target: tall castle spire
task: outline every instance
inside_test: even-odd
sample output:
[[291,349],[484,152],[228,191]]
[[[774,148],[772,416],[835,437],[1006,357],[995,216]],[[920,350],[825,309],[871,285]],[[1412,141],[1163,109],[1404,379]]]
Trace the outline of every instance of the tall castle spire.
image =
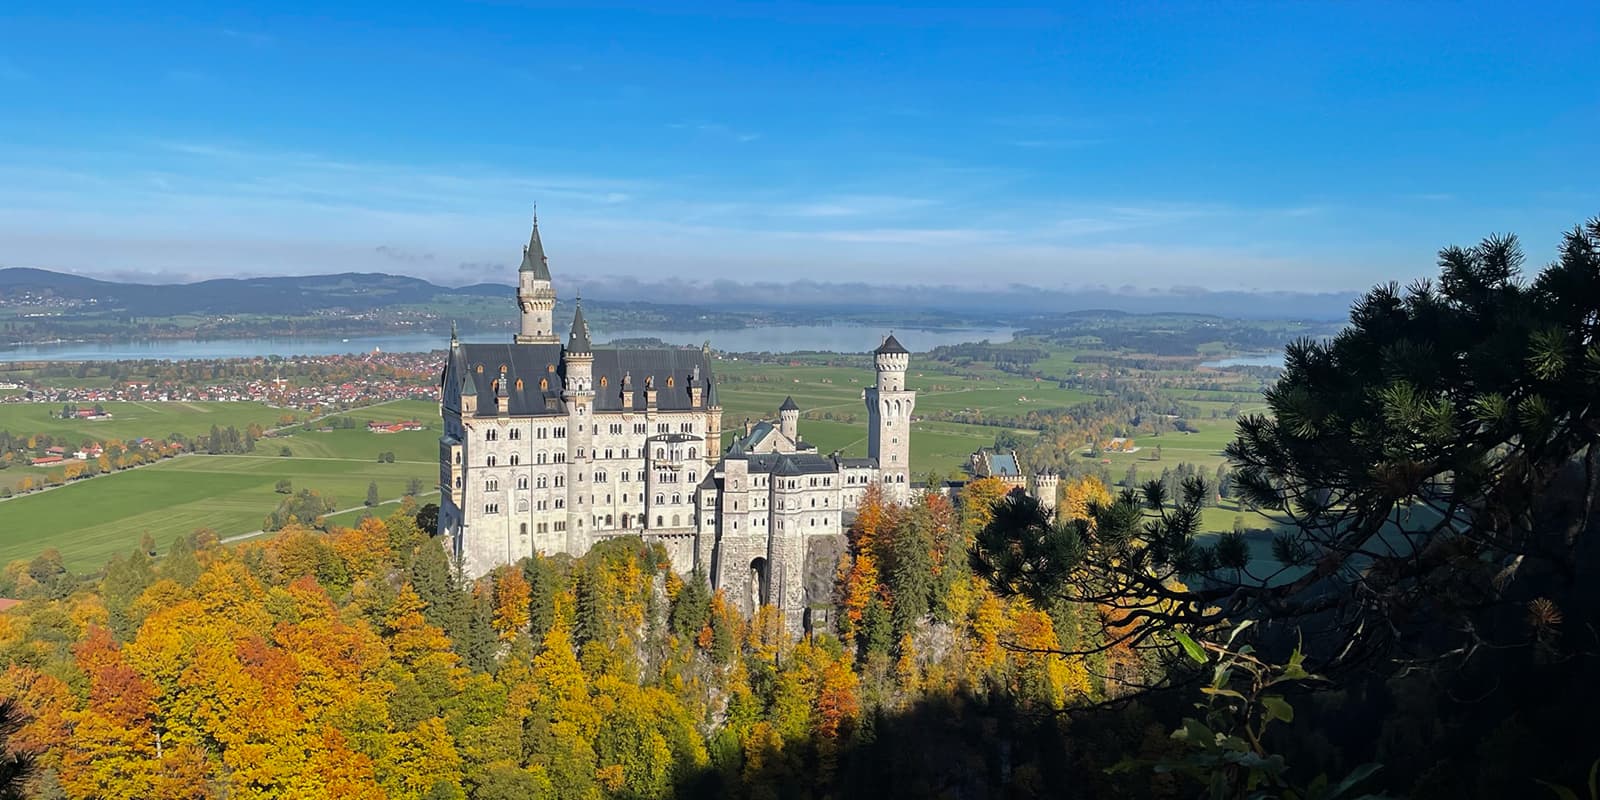
[[538,225],[537,208],[535,203],[532,228],[529,244],[524,248],[522,261],[519,269],[520,273],[532,273],[536,280],[551,281],[551,275],[548,268],[548,261],[543,248]]
[[513,340],[520,344],[560,344],[553,330],[553,311],[556,298],[538,226],[537,210],[535,205],[532,229],[529,242],[523,249],[523,256],[518,275],[518,303],[521,313],[520,331]]

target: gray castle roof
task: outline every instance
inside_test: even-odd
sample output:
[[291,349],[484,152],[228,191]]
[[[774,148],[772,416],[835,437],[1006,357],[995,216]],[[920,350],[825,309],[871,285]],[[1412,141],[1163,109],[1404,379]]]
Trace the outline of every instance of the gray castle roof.
[[800,411],[799,407],[795,402],[791,396],[787,396],[784,402],[779,408],[780,411]]
[[831,474],[837,472],[838,464],[831,458],[811,453],[775,454],[747,455],[748,472],[787,476],[814,474]]
[[891,333],[874,353],[877,354],[908,354],[910,353]]
[[536,210],[529,244],[525,248],[519,271],[533,273],[535,279],[550,281],[551,277],[548,266],[548,260],[543,249],[538,226]]
[[571,327],[567,349],[571,352],[593,352],[590,332],[582,311],[580,298],[576,304],[573,322]]
[[[451,351],[443,378],[447,403],[452,395],[451,387],[458,387],[460,394],[478,397],[478,416],[495,416],[495,388],[502,364],[506,366],[506,395],[511,416],[565,415],[566,407],[560,396],[567,375],[563,348],[556,344],[462,344]],[[664,412],[694,410],[689,384],[695,368],[699,368],[702,382],[714,387],[715,381],[704,353],[698,349],[601,349],[593,352],[594,409],[598,412],[615,412],[624,409],[623,375],[631,375],[630,408],[642,411],[646,406],[645,385],[653,383],[656,393],[656,407]],[[709,407],[711,400],[705,399],[701,408]]]

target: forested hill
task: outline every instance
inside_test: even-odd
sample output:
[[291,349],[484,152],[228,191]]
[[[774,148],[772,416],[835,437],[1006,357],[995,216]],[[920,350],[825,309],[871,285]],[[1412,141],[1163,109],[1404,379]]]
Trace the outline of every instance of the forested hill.
[[0,298],[16,298],[29,295],[78,302],[132,316],[169,316],[177,314],[233,314],[250,313],[305,314],[335,309],[364,310],[395,305],[426,303],[450,297],[512,296],[513,288],[507,285],[481,284],[458,288],[443,287],[422,279],[379,273],[347,273],[302,276],[216,279],[184,284],[119,283],[33,268],[0,268]]

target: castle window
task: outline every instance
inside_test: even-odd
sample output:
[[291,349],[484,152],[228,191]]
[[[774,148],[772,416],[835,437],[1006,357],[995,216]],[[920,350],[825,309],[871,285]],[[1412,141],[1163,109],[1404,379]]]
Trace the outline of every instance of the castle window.
[[554,507],[559,510],[560,509],[564,509],[565,503],[564,498],[559,498],[559,497],[554,500]]
[[536,478],[536,488],[543,489],[547,487],[547,479],[545,475],[541,475]]
[[520,464],[520,458],[518,454],[512,454],[509,458],[509,463],[514,466]]
[[553,373],[557,370],[553,363],[551,364],[547,364],[547,373]]
[[564,476],[559,474],[554,477],[554,486],[558,488],[564,486]]
[[461,452],[458,450],[453,453],[453,462],[458,465],[461,464]]
[[518,378],[515,382],[515,389],[520,393],[524,388],[524,383],[522,379]]
[[[697,449],[691,446],[688,450],[688,458],[692,459],[697,457]],[[691,475],[691,481],[692,479],[692,473]]]
[[541,391],[547,391],[549,388],[549,383],[548,379],[541,378],[539,387]]
[[512,440],[521,440],[521,429],[513,428],[508,433],[508,438]]
[[486,465],[490,467],[496,466],[497,460],[494,455],[489,455],[486,459]]
[[596,472],[594,477],[594,481],[598,483],[603,483],[607,482],[607,474],[603,471]]
[[664,494],[657,494],[655,498],[655,503],[658,505],[663,505],[665,502],[665,498]]
[[662,515],[657,515],[656,520],[656,527],[664,527],[664,519]]
[[454,488],[458,489],[462,488],[463,483],[463,479],[459,476],[457,476],[454,481]]
[[481,374],[484,372],[484,368],[482,364],[478,364],[476,368],[476,373]]
[[528,489],[528,480],[526,476],[520,476],[517,481],[517,488],[520,490],[524,490]]
[[554,528],[557,532],[566,531],[566,524],[564,520],[557,520],[554,524]]
[[[672,523],[673,527],[678,527],[680,524],[680,515],[674,514],[672,518]],[[669,377],[669,387],[671,384],[671,380]]]
[[668,389],[673,388],[675,384],[674,377],[668,376],[666,383]]
[[682,502],[680,494],[674,494],[672,500],[673,504],[679,504]]
[[485,481],[485,491],[498,491],[498,484],[497,480],[492,479]]
[[486,504],[484,507],[484,514],[499,514],[499,508],[498,504]]
[[528,527],[527,523],[520,523],[520,534],[522,538],[526,538],[528,535]]
[[493,429],[489,429],[485,431],[484,437],[485,441],[496,441],[498,438],[498,431]]
[[605,389],[608,385],[608,376],[602,376],[600,380],[600,387]]

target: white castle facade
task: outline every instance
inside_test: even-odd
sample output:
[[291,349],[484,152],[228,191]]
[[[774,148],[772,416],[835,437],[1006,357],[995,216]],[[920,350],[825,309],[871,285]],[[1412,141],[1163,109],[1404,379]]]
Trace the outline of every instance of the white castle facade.
[[[909,444],[916,393],[905,386],[910,354],[892,335],[874,352],[876,383],[862,393],[869,414],[868,457],[853,459],[820,454],[800,437],[798,405],[786,399],[776,420],[746,426],[726,451],[722,450],[722,410],[708,352],[697,349],[619,349],[594,347],[579,303],[564,346],[553,332],[555,294],[536,220],[519,272],[520,332],[507,344],[469,344],[452,337],[440,384],[440,528],[464,577],[473,578],[536,553],[581,555],[600,540],[628,535],[663,544],[680,574],[698,570],[750,614],[759,604],[776,604],[795,627],[813,600],[822,602],[848,521],[869,485],[880,484],[888,500],[903,502],[910,497]],[[1047,499],[1056,498],[1051,477]]]

